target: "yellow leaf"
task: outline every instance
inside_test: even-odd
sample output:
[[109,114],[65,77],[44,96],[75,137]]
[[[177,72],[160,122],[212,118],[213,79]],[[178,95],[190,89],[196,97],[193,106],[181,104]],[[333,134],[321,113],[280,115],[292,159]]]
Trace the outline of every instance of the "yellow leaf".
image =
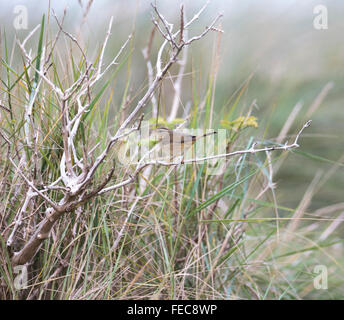
[[238,117],[238,118],[232,121],[222,120],[220,121],[221,125],[227,128],[232,129],[236,131],[238,131],[247,127],[252,127],[257,128],[258,126],[258,120],[256,117],[252,116],[247,117],[241,116]]

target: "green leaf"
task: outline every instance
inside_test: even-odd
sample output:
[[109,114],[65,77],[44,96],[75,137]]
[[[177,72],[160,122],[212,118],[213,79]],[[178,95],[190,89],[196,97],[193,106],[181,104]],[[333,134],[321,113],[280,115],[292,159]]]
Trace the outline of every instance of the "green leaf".
[[251,177],[259,171],[257,170],[256,170],[249,174],[245,177],[240,180],[233,183],[226,187],[216,194],[204,202],[194,210],[193,210],[192,214],[196,213],[206,208],[212,204],[213,203],[220,199],[224,196],[229,192],[237,187],[246,181]]
[[43,13],[41,28],[40,36],[39,40],[37,57],[36,66],[36,71],[34,80],[36,85],[37,85],[39,79],[39,75],[38,71],[40,70],[41,65],[41,59],[43,42],[44,28],[45,19],[45,15]]

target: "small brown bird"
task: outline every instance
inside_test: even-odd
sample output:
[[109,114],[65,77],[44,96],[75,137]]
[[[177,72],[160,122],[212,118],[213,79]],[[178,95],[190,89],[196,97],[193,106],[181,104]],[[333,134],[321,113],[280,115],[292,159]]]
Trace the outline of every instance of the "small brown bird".
[[176,130],[171,130],[165,127],[161,127],[156,129],[152,131],[152,136],[157,139],[157,140],[161,146],[161,151],[162,149],[163,156],[169,156],[170,159],[182,155],[187,150],[194,145],[196,141],[210,135],[218,133],[215,131],[198,136],[186,133]]

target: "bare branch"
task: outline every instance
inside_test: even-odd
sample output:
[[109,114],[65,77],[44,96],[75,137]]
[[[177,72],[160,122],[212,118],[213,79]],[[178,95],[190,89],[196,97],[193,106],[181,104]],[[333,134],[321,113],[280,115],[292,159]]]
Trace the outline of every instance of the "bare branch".
[[1,108],[10,113],[12,111],[10,109],[1,104],[0,103],[0,108]]
[[209,27],[208,27],[199,35],[192,38],[185,42],[185,45],[188,45],[195,41],[200,39],[206,35],[212,29],[216,23],[223,15],[221,14],[219,14],[214,20]]
[[173,28],[173,24],[170,24],[158,10],[156,6],[152,3],[151,5],[158,16],[160,20],[163,24],[166,30],[168,36],[166,36],[162,30],[160,28],[157,22],[153,20],[154,24],[158,27],[158,29],[160,32],[164,37],[166,39],[171,43],[172,47],[172,48],[179,47],[174,40],[174,37],[171,32]]
[[[188,45],[201,38],[208,32],[213,29],[216,22],[220,16],[215,19],[211,25],[202,34],[186,41],[186,29],[196,20],[206,7],[208,1],[201,9],[188,23],[184,23],[184,6],[181,7],[181,17],[180,30],[173,34],[173,27],[158,10],[156,6],[152,5],[159,21],[153,21],[164,40],[159,50],[156,64],[157,70],[154,76],[152,67],[148,89],[131,112],[116,131],[115,135],[111,136],[105,148],[90,167],[87,166],[87,153],[84,148],[82,159],[77,159],[77,145],[75,140],[80,124],[82,115],[88,111],[89,103],[82,102],[85,95],[90,95],[90,88],[97,83],[108,70],[114,65],[132,38],[131,34],[111,62],[103,70],[103,62],[105,51],[111,32],[113,18],[110,19],[109,25],[102,45],[98,63],[95,71],[91,76],[92,64],[87,64],[86,55],[81,46],[73,35],[63,30],[63,18],[61,24],[54,12],[53,14],[60,29],[53,43],[54,47],[60,34],[64,34],[76,44],[83,56],[85,63],[85,72],[64,91],[51,81],[46,70],[37,70],[32,64],[30,54],[26,52],[24,47],[26,39],[20,46],[31,67],[40,77],[39,85],[42,80],[50,87],[56,96],[60,106],[63,147],[63,152],[60,163],[60,177],[54,182],[40,190],[24,174],[15,164],[10,157],[11,162],[34,195],[38,195],[51,207],[46,210],[46,217],[41,222],[29,240],[19,252],[15,253],[12,260],[14,265],[26,263],[34,256],[42,242],[47,238],[54,224],[64,213],[72,211],[85,202],[108,191],[115,190],[133,182],[142,170],[150,164],[141,162],[129,177],[111,186],[106,187],[114,173],[114,167],[110,170],[106,178],[91,191],[87,192],[86,189],[92,181],[96,171],[109,155],[111,149],[117,141],[135,131],[140,130],[143,115],[142,111],[161,83],[171,66],[175,64],[180,53]],[[64,193],[64,197],[57,204],[44,193],[50,190],[59,190]],[[166,44],[170,44],[172,48],[166,63],[163,63],[162,55],[166,47]],[[71,120],[69,108],[77,103],[77,111]],[[137,125],[128,130],[129,124],[136,119],[139,114],[141,115]],[[185,65],[182,62],[178,79],[181,79]],[[79,174],[76,166],[82,169],[83,173]],[[175,42],[180,32],[179,45]],[[149,59],[149,52],[146,52],[146,59]],[[56,185],[62,181],[65,186]],[[186,55],[185,51],[183,60],[185,63]],[[46,55],[42,54],[43,60]],[[151,43],[147,50],[150,50]],[[181,81],[177,80],[176,85]],[[49,54],[48,61],[52,53]],[[32,34],[39,28],[37,27]]]
[[[74,42],[78,47],[84,58],[85,62],[86,63],[87,63],[86,58],[86,56],[83,50],[75,37],[71,34],[64,30],[63,29],[62,24],[60,24],[60,23],[53,9],[52,8],[52,12],[55,19],[61,32],[62,32]],[[64,17],[63,18],[64,20]]]
[[251,148],[246,150],[240,150],[229,153],[210,156],[205,157],[201,158],[190,159],[170,162],[157,160],[146,162],[146,164],[150,165],[162,165],[167,166],[183,164],[203,161],[221,158],[230,157],[242,154],[251,154],[263,152],[282,150],[286,151],[287,150],[299,147],[298,140],[304,129],[310,126],[312,120],[308,120],[297,134],[295,139],[293,143],[289,145],[287,143],[281,146],[274,146],[263,148],[256,149],[255,147],[258,143],[253,143]]
[[34,184],[25,176],[15,163],[11,157],[8,158],[17,171],[25,181],[28,185],[30,187],[42,198],[47,202],[57,211],[61,210],[60,209],[60,207],[53,201],[36,188]]
[[15,224],[11,233],[6,242],[7,246],[9,247],[12,245],[14,238],[16,232],[18,228],[22,223],[22,216],[24,212],[25,212],[30,201],[37,193],[33,192],[31,187],[29,187],[28,191],[27,191],[25,199],[23,204],[19,211],[16,215],[15,220]]

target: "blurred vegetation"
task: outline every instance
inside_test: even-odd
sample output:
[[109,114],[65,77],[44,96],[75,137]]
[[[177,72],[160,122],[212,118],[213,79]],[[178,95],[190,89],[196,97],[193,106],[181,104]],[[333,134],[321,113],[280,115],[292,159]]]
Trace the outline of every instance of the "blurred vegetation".
[[[341,1],[325,1],[329,14],[329,30],[313,29],[313,11],[316,1],[286,1],[279,5],[272,1],[220,1],[214,0],[193,31],[200,31],[217,11],[222,10],[224,14],[221,27],[225,33],[208,36],[189,49],[181,99],[186,115],[204,102],[208,106],[213,98],[214,107],[213,128],[219,127],[222,120],[229,125],[251,110],[252,120],[258,118],[258,128],[246,128],[237,141],[236,148],[246,148],[251,140],[267,143],[275,141],[293,110],[297,110],[288,138],[292,142],[294,133],[310,118],[314,121],[300,139],[301,147],[290,154],[276,156],[274,164],[281,166],[273,180],[276,184],[276,200],[271,193],[260,203],[254,203],[266,217],[274,217],[274,209],[268,209],[275,200],[281,210],[282,218],[302,207],[308,217],[325,212],[324,218],[335,218],[343,211],[344,153],[343,143],[344,95],[344,44],[341,40],[344,22],[341,16],[344,6]],[[126,236],[118,259],[110,263],[112,275],[97,275],[97,262],[106,265],[111,240],[116,238],[116,232],[107,228],[121,222],[109,219],[108,212],[121,212],[114,199],[109,198],[86,206],[86,210],[97,210],[97,216],[87,216],[80,227],[83,237],[86,228],[98,230],[100,235],[89,236],[76,248],[90,252],[95,242],[96,251],[92,253],[105,258],[87,257],[69,268],[67,272],[73,273],[74,266],[78,281],[67,279],[57,285],[62,292],[61,298],[201,298],[271,298],[275,299],[320,298],[343,298],[343,244],[330,245],[341,240],[344,228],[341,224],[325,242],[317,241],[319,234],[330,226],[332,221],[300,222],[300,232],[291,240],[290,247],[279,248],[276,244],[276,222],[262,222],[251,224],[245,235],[247,249],[238,253],[235,246],[218,261],[227,276],[215,291],[205,290],[202,281],[186,278],[182,294],[176,288],[180,283],[171,275],[181,264],[170,239],[176,237],[178,241],[191,239],[195,220],[177,222],[185,234],[185,238],[176,230],[165,230],[168,236],[161,252],[153,246],[155,263],[145,256],[150,242],[139,231],[146,232],[153,243],[155,229],[151,226],[166,218],[166,227],[174,227],[171,212],[166,216],[154,208],[154,218],[138,213],[131,227],[136,230]],[[134,36],[123,64],[100,100],[93,120],[103,129],[98,139],[106,137],[101,115],[105,112],[108,130],[114,130],[118,124],[118,111],[135,105],[147,85],[147,72],[142,50],[147,44],[152,28],[150,19],[151,11],[148,1],[117,1],[95,1],[83,22],[86,2],[81,9],[77,1],[70,3],[65,23],[66,30],[76,35],[86,49],[89,57],[95,59],[110,17],[114,14],[114,26],[107,50],[107,63],[133,30]],[[196,174],[204,169],[200,167],[198,172],[192,170],[179,173],[178,178],[185,183],[185,191],[191,198],[190,202],[182,201],[181,206],[188,214],[202,210],[191,206],[191,199],[204,189],[209,193],[198,201],[205,200],[206,208],[215,202],[214,196],[206,187],[206,178]],[[224,186],[233,186],[223,195],[226,200],[230,199],[230,215],[222,218],[240,217],[251,194],[259,184],[258,180],[243,185],[242,193],[235,193],[231,172],[225,178]],[[3,59],[5,31],[7,42],[7,53],[12,54],[14,31],[11,25],[11,5],[2,3],[0,13],[2,37],[1,46]],[[329,265],[329,289],[324,291],[313,289],[312,274],[315,264]],[[159,93],[161,118],[166,119],[175,91],[167,77]],[[214,223],[207,230],[209,235],[198,257],[224,238],[226,229]],[[57,72],[64,75],[68,70],[63,68],[63,61],[70,58],[70,42],[59,41],[56,57]],[[168,19],[178,25],[180,1],[157,1]],[[128,287],[116,285],[115,289],[109,284],[103,296],[86,283],[88,271],[98,286],[121,277]],[[29,4],[29,30],[37,25],[49,6]],[[191,267],[190,271],[202,280],[212,274],[198,270],[203,267],[208,271],[212,262],[203,257],[202,264]],[[283,266],[286,270],[280,278],[267,266],[258,262],[275,262],[279,257],[283,258]],[[264,156],[257,156],[241,168],[248,176],[250,168],[265,163]],[[203,1],[184,1],[188,18]],[[37,282],[48,279],[54,268],[54,263],[49,264],[37,278]],[[14,50],[11,67],[19,68],[23,58]],[[46,244],[46,252],[64,250],[62,241],[57,244]],[[150,265],[141,287],[136,282],[136,275]],[[57,31],[56,24],[48,14],[49,37]],[[52,1],[51,5],[60,16],[65,4]],[[161,39],[153,42],[151,57],[154,62]],[[162,207],[166,206],[167,188],[159,201]],[[196,121],[204,121],[206,108],[202,109]],[[195,283],[203,288],[201,295],[193,291]],[[252,257],[257,265],[252,264],[247,270],[245,263]],[[18,38],[23,39],[28,31],[16,31]],[[59,234],[63,228],[71,223],[66,219],[61,222]],[[37,49],[38,34],[29,43]],[[38,292],[36,298],[50,298],[46,293]],[[146,119],[152,118],[151,110],[147,108]],[[41,254],[40,261],[54,258]],[[140,249],[143,253],[137,261],[135,256]],[[339,210],[325,209],[338,204]],[[12,104],[20,108],[20,98]],[[172,254],[172,262],[166,258],[167,252]],[[24,100],[24,94],[18,90],[17,94]],[[238,202],[234,201],[235,196],[243,198]],[[1,91],[1,101],[7,93]],[[5,79],[6,72],[2,71],[1,78]],[[185,117],[181,110],[177,117]],[[278,269],[278,262],[270,268]],[[101,91],[102,83],[94,92]],[[196,184],[193,189],[188,179]],[[158,261],[164,261],[166,265],[159,265]],[[249,283],[252,273],[256,277]],[[76,62],[81,58],[73,55]],[[178,71],[172,68],[171,75]],[[73,259],[77,259],[77,253],[73,254]],[[188,249],[181,245],[181,251]],[[243,274],[246,280],[239,280]]]

